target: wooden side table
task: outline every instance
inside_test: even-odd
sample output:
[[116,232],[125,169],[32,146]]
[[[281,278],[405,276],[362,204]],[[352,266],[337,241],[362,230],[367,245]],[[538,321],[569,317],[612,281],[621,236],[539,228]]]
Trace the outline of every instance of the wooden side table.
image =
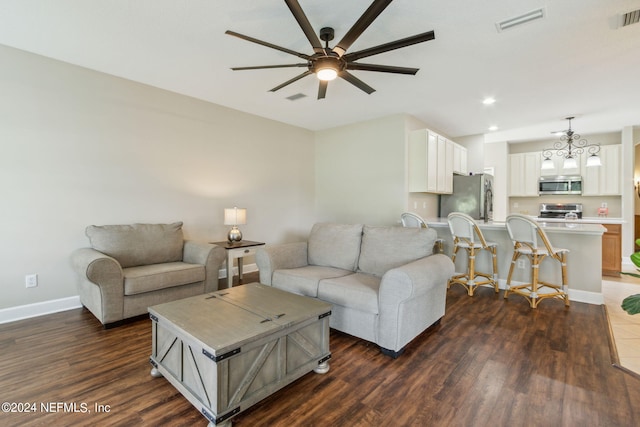
[[258,247],[266,245],[265,243],[245,240],[231,243],[227,241],[217,242],[212,242],[212,243],[225,248],[227,256],[226,264],[227,280],[227,288],[231,288],[233,283],[233,267],[234,263],[233,260],[237,258],[239,281],[242,282],[243,268],[243,257],[254,255]]

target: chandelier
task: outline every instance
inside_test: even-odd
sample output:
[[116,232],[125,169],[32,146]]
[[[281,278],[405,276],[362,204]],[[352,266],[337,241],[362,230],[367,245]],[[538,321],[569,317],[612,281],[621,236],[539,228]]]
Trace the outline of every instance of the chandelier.
[[553,169],[555,165],[552,159],[553,154],[564,158],[563,167],[564,169],[578,168],[577,157],[586,152],[589,156],[586,161],[586,167],[601,166],[601,161],[598,155],[600,151],[600,145],[596,144],[589,144],[587,140],[582,138],[579,134],[574,133],[571,128],[571,121],[575,117],[566,117],[569,122],[569,129],[565,131],[558,141],[553,144],[553,148],[544,149],[542,152],[543,160],[541,166],[542,169]]

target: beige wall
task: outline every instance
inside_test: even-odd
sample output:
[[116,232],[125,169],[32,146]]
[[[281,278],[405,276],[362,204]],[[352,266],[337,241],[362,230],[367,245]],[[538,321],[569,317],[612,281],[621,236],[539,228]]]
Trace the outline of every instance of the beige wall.
[[[191,239],[209,241],[226,239],[227,227],[222,224],[223,208],[235,205],[248,208],[248,224],[241,228],[246,238],[270,243],[297,240],[306,235],[314,219],[314,137],[312,132],[125,80],[5,47],[0,46],[0,142],[2,149],[0,156],[0,217],[2,241],[0,245],[0,309],[77,295],[74,278],[68,262],[70,252],[89,243],[83,229],[90,224],[184,221],[185,235]],[[25,289],[24,275],[38,273],[38,288]]]
[[398,223],[401,213],[407,208],[406,142],[407,129],[418,126],[416,120],[404,115],[396,115],[375,120],[358,123],[322,131],[316,132],[316,200],[317,218],[321,221],[360,223],[375,225],[392,225]]

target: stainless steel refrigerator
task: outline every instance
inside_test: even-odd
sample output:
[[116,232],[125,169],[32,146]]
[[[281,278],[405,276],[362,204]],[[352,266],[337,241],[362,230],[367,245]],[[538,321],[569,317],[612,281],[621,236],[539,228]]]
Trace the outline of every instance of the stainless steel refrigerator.
[[493,218],[493,176],[488,174],[465,175],[453,175],[453,193],[449,195],[441,195],[439,205],[440,217],[446,218],[450,212],[462,212],[467,214],[477,220],[491,221]]

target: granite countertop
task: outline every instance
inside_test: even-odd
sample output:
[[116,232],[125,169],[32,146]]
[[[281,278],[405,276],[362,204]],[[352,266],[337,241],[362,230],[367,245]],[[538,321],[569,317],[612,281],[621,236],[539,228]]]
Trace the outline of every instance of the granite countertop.
[[[546,220],[542,221],[536,217],[531,218],[536,220],[545,231],[551,233],[559,233],[594,234],[601,235],[607,230],[601,225],[603,221],[594,222],[590,222],[586,219],[579,220],[571,222],[561,219]],[[506,223],[503,221],[494,221],[484,222],[480,220],[476,222],[481,230],[506,230]],[[430,227],[448,227],[448,223],[447,218],[426,218],[425,220]]]
[[[579,223],[602,224],[622,224],[626,222],[622,218],[606,217],[584,217],[584,216],[580,219],[575,221]],[[537,217],[533,217],[536,221],[541,222],[566,222],[566,220],[562,218],[549,218],[543,220]]]

